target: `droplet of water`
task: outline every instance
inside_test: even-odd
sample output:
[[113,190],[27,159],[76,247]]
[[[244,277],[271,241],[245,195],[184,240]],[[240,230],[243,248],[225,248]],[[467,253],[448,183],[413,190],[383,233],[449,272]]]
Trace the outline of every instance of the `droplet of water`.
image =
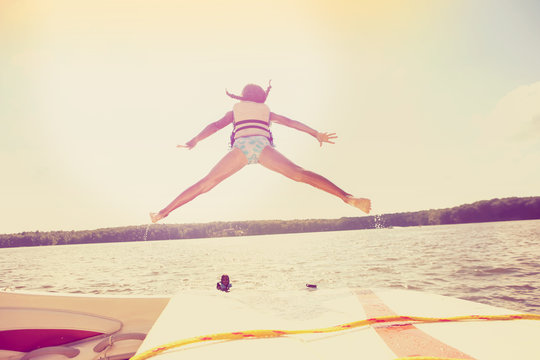
[[149,229],[152,224],[148,224],[146,228],[145,233],[143,239],[143,241],[147,241],[147,237],[148,235]]
[[385,224],[383,217],[383,215],[374,215],[374,227],[377,229],[381,229],[386,227]]

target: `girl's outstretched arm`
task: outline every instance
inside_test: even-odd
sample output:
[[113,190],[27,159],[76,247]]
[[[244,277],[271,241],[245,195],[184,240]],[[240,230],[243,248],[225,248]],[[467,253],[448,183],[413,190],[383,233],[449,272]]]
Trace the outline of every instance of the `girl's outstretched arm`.
[[290,119],[284,116],[276,114],[271,111],[270,120],[279,124],[287,126],[309,134],[314,137],[318,140],[321,147],[324,142],[334,144],[333,140],[337,138],[337,135],[334,133],[321,133],[298,121]]
[[191,149],[196,146],[198,142],[206,138],[233,122],[233,112],[229,111],[219,120],[210,124],[204,128],[201,132],[188,142],[184,145],[177,145],[178,148],[186,148]]

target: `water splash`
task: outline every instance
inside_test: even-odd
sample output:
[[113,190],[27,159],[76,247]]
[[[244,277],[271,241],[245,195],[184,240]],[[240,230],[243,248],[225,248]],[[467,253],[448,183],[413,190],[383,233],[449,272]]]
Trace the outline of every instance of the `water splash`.
[[383,216],[384,215],[374,215],[374,228],[376,229],[380,229],[388,227]]
[[382,226],[381,222],[382,218],[381,215],[374,215],[374,227],[375,229],[379,229],[383,227]]
[[144,234],[143,241],[145,241],[146,243],[147,240],[149,229],[152,224],[147,224],[147,226]]

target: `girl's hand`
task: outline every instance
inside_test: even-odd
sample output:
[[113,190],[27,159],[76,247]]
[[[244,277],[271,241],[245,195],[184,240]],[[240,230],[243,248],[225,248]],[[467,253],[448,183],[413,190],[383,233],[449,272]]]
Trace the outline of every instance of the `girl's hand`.
[[331,141],[338,138],[339,137],[335,134],[337,133],[324,133],[318,132],[316,136],[316,137],[319,142],[321,147],[326,141],[326,143],[335,144],[335,142]]
[[195,147],[196,143],[196,142],[192,140],[188,142],[184,145],[183,145],[180,144],[175,147],[179,148],[186,148],[190,150]]

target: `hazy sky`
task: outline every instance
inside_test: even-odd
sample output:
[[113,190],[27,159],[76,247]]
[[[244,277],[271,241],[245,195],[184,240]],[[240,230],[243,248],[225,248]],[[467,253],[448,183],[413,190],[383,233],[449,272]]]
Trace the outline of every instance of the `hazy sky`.
[[[338,143],[322,147],[309,135],[276,125],[272,126],[278,150],[296,163],[321,174],[356,196],[371,197],[375,214],[449,207],[497,197],[540,196],[540,1],[486,1],[388,1],[284,0],[264,1],[96,0],[0,1],[0,233],[28,231],[72,230],[146,224],[149,211],[157,211],[205,174],[228,150],[229,127],[189,150],[175,148],[230,110],[235,101],[225,95],[226,88],[239,94],[246,83],[273,84],[267,103],[273,111],[303,122],[320,131],[338,132]],[[319,190],[294,182],[255,164],[242,170],[211,191],[171,214],[164,222],[175,223],[267,219],[337,218],[363,215],[360,211]]]

